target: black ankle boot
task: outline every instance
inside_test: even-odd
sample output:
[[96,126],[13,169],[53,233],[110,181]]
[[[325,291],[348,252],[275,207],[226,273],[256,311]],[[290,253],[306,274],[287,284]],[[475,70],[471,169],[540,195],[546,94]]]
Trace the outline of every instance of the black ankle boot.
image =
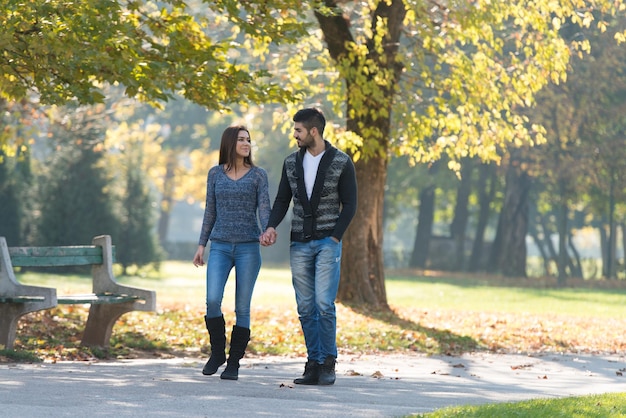
[[205,317],[205,324],[210,336],[211,352],[210,358],[205,365],[202,371],[203,375],[210,375],[215,374],[220,366],[226,362],[225,347],[226,342],[225,331],[225,323],[223,315],[219,317],[209,318]]
[[294,381],[295,384],[310,385],[317,385],[319,377],[320,366],[316,361],[312,360],[308,360],[305,365],[305,369],[303,374],[301,378],[296,378]]
[[238,371],[240,366],[239,361],[244,356],[250,337],[250,329],[241,327],[235,325],[232,330],[229,354],[226,369],[222,372],[221,379],[230,380],[238,380]]
[[334,356],[328,356],[320,367],[319,377],[318,382],[319,385],[333,385],[335,381],[336,377],[335,372],[335,367],[336,361]]

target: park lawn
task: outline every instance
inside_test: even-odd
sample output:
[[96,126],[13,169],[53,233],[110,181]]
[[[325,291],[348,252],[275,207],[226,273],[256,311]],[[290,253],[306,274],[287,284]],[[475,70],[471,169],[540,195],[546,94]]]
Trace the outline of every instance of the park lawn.
[[[388,272],[386,288],[390,311],[379,312],[338,304],[338,347],[342,353],[417,352],[427,354],[459,354],[470,351],[485,351],[503,353],[573,352],[582,353],[626,353],[626,290],[622,288],[550,288],[539,282],[535,286],[527,279],[515,280],[484,276],[438,275],[432,272]],[[97,352],[80,346],[80,337],[89,307],[72,305],[27,315],[21,321],[15,350],[29,352],[44,360],[58,360],[88,358],[93,356],[109,358],[205,355],[210,345],[203,321],[204,307],[205,270],[183,262],[164,262],[159,273],[149,271],[119,278],[121,283],[156,290],[158,313],[133,312],[122,316],[114,328],[111,348],[106,352]],[[289,268],[264,268],[259,275],[252,304],[252,330],[251,353],[259,355],[269,354],[305,356],[305,349],[296,310]],[[61,276],[37,273],[18,274],[18,279],[25,284],[57,287],[59,294],[89,292],[91,281],[87,275]],[[223,306],[228,327],[234,322],[234,281],[231,277],[227,286]]]
[[465,406],[444,408],[430,413],[411,415],[411,417],[430,418],[452,418],[456,417],[473,418],[491,418],[495,417],[504,418],[512,417],[519,418],[531,418],[544,417],[555,418],[559,417],[566,418],[591,418],[622,417],[626,416],[626,393],[613,393],[609,394],[571,397],[556,399],[541,399],[518,402],[499,403],[476,406]]

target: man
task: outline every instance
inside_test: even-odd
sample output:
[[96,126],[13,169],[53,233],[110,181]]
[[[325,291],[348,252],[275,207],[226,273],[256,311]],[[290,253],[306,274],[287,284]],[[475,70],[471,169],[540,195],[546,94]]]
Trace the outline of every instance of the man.
[[284,161],[281,179],[266,231],[260,237],[261,245],[272,245],[276,239],[276,228],[284,218],[293,198],[293,215],[291,229],[290,262],[298,312],[307,348],[307,360],[303,376],[295,379],[293,383],[307,385],[332,385],[335,381],[335,365],[337,356],[336,333],[336,316],[335,301],[339,285],[342,245],[341,240],[356,211],[357,201],[357,187],[354,166],[350,157],[322,138],[326,122],[323,113],[313,108],[306,108],[298,111],[294,116],[294,136],[300,149],[288,156]]

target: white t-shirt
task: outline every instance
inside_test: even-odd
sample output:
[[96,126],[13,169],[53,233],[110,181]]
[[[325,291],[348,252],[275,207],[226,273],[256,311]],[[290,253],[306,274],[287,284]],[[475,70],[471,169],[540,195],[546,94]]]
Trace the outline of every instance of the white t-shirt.
[[306,189],[307,195],[310,200],[315,182],[319,164],[323,155],[325,151],[322,152],[316,156],[314,156],[307,150],[304,155],[303,162],[304,178]]

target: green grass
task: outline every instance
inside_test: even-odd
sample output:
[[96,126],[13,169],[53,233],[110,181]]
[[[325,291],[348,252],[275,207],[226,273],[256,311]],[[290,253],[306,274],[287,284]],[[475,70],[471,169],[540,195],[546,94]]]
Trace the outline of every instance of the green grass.
[[435,418],[451,418],[455,417],[474,418],[536,418],[540,417],[553,418],[595,418],[622,417],[626,416],[626,393],[614,393],[610,394],[582,396],[557,399],[542,399],[511,403],[503,403],[474,406],[447,407],[428,414],[412,415],[412,417]]
[[[386,279],[386,288],[389,305],[396,308],[418,308],[441,310],[511,313],[553,314],[605,318],[626,317],[626,289],[552,288],[539,288],[516,286],[516,281],[512,279],[506,282],[499,280],[496,285],[489,279],[438,277],[400,275],[390,272]],[[159,306],[167,306],[184,304],[188,306],[202,306],[204,302],[205,270],[183,262],[164,262],[159,273],[148,271],[138,275],[118,278],[121,283],[157,290]],[[253,306],[292,306],[295,304],[289,269],[263,268],[258,278],[253,297]],[[91,284],[90,277],[77,275],[58,276],[35,273],[26,273],[18,277],[23,284],[57,287],[59,294],[89,292]],[[227,284],[224,300],[225,307],[231,307],[234,299],[234,279]]]
[[609,289],[565,288],[561,289],[537,288],[516,286],[516,282],[512,279],[504,286],[500,280],[497,286],[487,280],[448,278],[444,276],[439,278],[395,276],[387,277],[386,286],[389,303],[399,307],[422,306],[427,308],[490,312],[549,314],[555,313],[585,317],[612,318],[626,315],[626,289]]

